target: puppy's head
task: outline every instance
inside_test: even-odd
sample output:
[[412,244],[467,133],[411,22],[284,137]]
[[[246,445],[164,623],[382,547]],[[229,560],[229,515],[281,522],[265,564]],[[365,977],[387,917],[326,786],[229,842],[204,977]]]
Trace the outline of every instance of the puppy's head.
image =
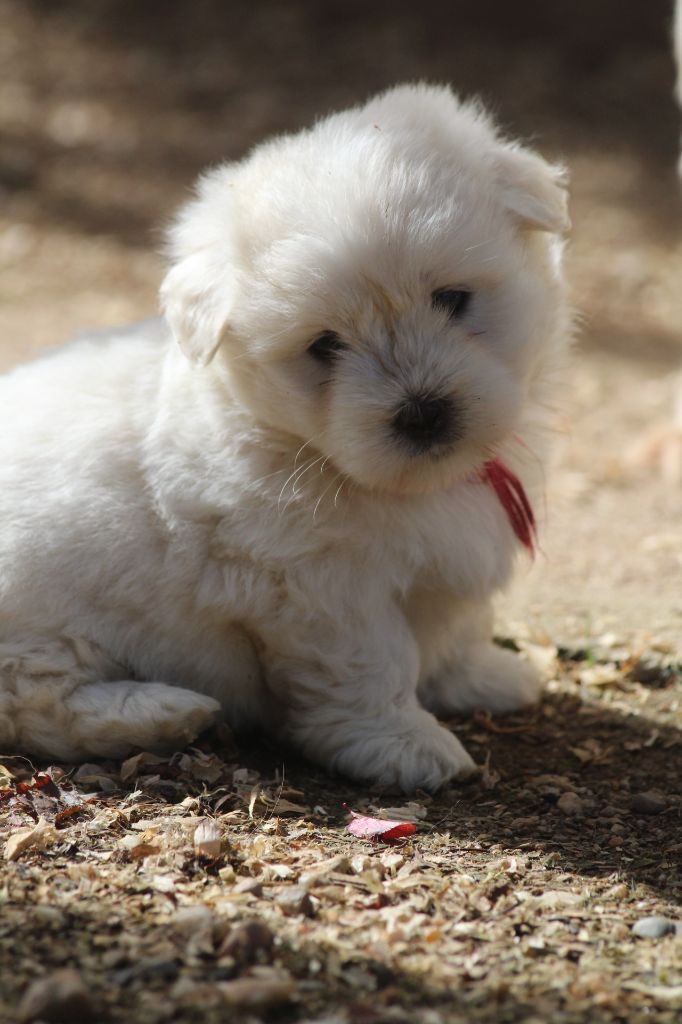
[[362,107],[332,116],[299,135],[281,137],[256,149],[245,161],[214,170],[200,182],[197,198],[183,210],[170,235],[174,261],[162,288],[163,304],[176,339],[189,359],[227,375],[232,393],[258,422],[311,444],[360,485],[392,492],[424,491],[442,487],[480,465],[516,427],[528,388],[553,330],[559,293],[557,237],[568,227],[562,173],[529,151],[503,141],[477,106],[460,104],[448,89],[409,85],[391,90]]

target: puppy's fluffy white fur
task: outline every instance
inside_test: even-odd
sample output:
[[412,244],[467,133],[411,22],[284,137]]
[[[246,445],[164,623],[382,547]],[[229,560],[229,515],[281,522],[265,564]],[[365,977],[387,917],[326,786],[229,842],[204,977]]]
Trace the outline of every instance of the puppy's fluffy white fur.
[[[562,172],[527,150],[502,139],[478,105],[460,103],[447,88],[405,86],[256,149],[244,161],[209,172],[171,230],[172,265],[161,290],[166,319],[70,346],[5,376],[0,388],[0,746],[72,760],[177,744],[193,737],[222,711],[233,724],[266,726],[327,767],[381,784],[432,787],[472,770],[473,762],[458,740],[433,717],[479,707],[501,712],[535,699],[540,683],[528,666],[491,643],[490,596],[508,581],[519,544],[497,497],[476,475],[491,454],[502,457],[537,499],[554,383],[561,372],[568,322],[560,271],[561,235],[568,225]],[[456,412],[457,430],[435,446],[412,445],[396,435],[395,414],[417,395],[442,396]],[[432,297],[440,288],[469,292],[468,305],[454,314]],[[334,331],[332,352],[310,353],[311,342]]]

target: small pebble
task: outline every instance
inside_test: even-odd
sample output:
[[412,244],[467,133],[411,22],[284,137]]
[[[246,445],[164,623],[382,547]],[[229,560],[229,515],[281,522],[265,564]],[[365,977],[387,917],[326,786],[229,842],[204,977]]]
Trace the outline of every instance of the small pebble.
[[569,816],[574,816],[581,815],[584,810],[583,802],[577,794],[571,791],[562,794],[557,801],[558,808],[565,814]]
[[633,811],[638,814],[649,815],[655,815],[660,813],[666,809],[667,802],[663,794],[653,791],[634,794],[631,800],[631,807]]
[[611,887],[605,894],[605,896],[612,900],[616,899],[621,900],[627,898],[630,892],[628,884],[621,882],[623,883],[618,883]]
[[308,917],[314,916],[314,905],[310,895],[303,887],[297,886],[284,891],[277,897],[277,904],[286,916],[293,916],[302,915]]
[[274,941],[273,933],[265,923],[255,920],[239,923],[229,932],[222,945],[219,953],[231,956],[240,964],[254,963],[258,959],[264,957],[269,959]]
[[253,877],[239,879],[234,888],[234,892],[240,894],[248,894],[258,898],[262,897],[263,891],[263,886],[261,881]]
[[534,815],[532,816],[526,816],[513,819],[510,823],[510,828],[512,832],[515,832],[521,830],[534,828],[539,822],[539,816]]
[[201,932],[212,933],[214,920],[213,914],[209,908],[200,904],[179,908],[175,913],[173,920],[174,930],[184,937]]
[[25,993],[17,1013],[17,1020],[22,1024],[29,1024],[40,1021],[49,1024],[98,1024],[102,1019],[82,981],[80,975],[74,969],[60,969],[47,976],[33,982]]
[[147,978],[157,978],[166,981],[172,981],[176,979],[179,973],[179,966],[176,960],[165,958],[151,958],[140,962],[136,973]]
[[677,932],[682,930],[676,922],[662,916],[651,916],[642,918],[635,923],[632,928],[633,935],[642,938],[660,938]]
[[38,173],[38,165],[36,160],[29,150],[22,147],[14,147],[4,148],[0,165],[0,184],[8,189],[14,190],[30,188],[36,181]]

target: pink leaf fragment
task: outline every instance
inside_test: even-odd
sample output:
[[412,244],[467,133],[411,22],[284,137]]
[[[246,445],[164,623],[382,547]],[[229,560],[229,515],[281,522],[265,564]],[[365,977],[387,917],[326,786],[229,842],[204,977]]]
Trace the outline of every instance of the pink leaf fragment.
[[385,820],[359,814],[351,809],[344,805],[345,809],[351,814],[351,820],[347,825],[347,829],[350,833],[359,838],[379,840],[389,842],[405,838],[416,832],[416,825],[412,823],[393,820]]

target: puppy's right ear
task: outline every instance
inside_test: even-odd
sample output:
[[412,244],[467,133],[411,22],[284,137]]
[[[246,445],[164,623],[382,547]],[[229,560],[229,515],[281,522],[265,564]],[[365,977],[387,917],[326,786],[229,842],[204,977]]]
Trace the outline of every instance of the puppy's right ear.
[[172,264],[161,286],[161,306],[177,343],[188,360],[203,367],[210,362],[229,330],[229,319],[235,295],[233,206],[228,167],[223,166],[200,178],[196,198],[187,204],[171,227],[168,236],[168,246]]

